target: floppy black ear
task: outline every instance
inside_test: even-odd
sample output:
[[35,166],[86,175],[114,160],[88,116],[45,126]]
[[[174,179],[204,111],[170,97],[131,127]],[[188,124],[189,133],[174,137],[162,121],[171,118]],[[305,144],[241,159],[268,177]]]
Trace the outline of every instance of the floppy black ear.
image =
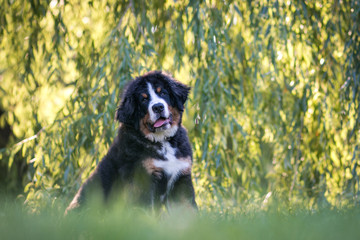
[[172,96],[171,100],[173,101],[172,104],[175,107],[180,111],[182,112],[184,109],[184,105],[188,97],[189,92],[191,88],[175,80],[170,82],[170,93]]
[[131,125],[135,126],[135,119],[136,105],[134,102],[133,98],[130,96],[126,96],[126,93],[125,96],[122,101],[118,109],[117,110],[115,118],[120,122],[125,123],[123,124]]

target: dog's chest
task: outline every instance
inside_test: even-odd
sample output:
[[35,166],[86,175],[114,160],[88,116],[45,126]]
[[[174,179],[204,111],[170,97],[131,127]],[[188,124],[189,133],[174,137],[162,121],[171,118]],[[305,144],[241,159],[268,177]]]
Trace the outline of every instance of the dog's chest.
[[169,178],[173,178],[176,176],[189,170],[191,166],[191,161],[190,157],[188,158],[177,158],[176,155],[176,149],[171,146],[169,142],[164,142],[162,148],[157,152],[164,157],[164,160],[160,159],[162,160],[154,159],[153,165],[157,168],[162,169],[162,170],[168,177]]

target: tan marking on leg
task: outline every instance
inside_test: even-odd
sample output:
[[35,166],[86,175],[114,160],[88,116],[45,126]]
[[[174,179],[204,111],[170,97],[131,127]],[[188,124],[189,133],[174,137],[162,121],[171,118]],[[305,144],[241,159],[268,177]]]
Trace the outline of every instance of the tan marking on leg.
[[80,206],[79,200],[80,196],[79,191],[75,196],[71,203],[69,205],[66,209],[64,214],[65,216],[70,212],[75,209],[79,208]]
[[180,158],[177,160],[182,161],[189,163],[189,167],[182,170],[181,172],[184,176],[185,175],[191,174],[192,162],[192,160],[190,156],[188,156],[184,158]]
[[153,175],[160,178],[162,175],[163,169],[155,166],[154,163],[154,159],[150,158],[143,161],[142,164],[149,175]]

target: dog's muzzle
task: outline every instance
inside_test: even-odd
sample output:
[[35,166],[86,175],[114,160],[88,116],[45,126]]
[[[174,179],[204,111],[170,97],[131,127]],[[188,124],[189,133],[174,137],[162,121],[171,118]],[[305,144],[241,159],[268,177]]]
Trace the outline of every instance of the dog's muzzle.
[[171,126],[172,122],[172,115],[171,113],[169,117],[165,117],[163,113],[162,111],[162,114],[157,114],[157,120],[153,123],[148,122],[147,125],[148,129],[152,132],[155,132],[165,130],[169,128]]

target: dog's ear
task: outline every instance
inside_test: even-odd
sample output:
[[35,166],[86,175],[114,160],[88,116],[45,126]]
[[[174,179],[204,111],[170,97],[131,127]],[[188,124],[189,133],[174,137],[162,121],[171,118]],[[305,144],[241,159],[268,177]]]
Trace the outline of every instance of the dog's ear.
[[134,125],[135,123],[135,119],[136,105],[134,102],[134,101],[133,97],[125,93],[122,101],[116,112],[116,116],[115,117],[118,121],[127,125]]
[[184,109],[184,105],[187,99],[191,88],[175,80],[171,81],[170,82],[170,94],[172,95],[171,99],[172,101],[172,105],[182,112]]

